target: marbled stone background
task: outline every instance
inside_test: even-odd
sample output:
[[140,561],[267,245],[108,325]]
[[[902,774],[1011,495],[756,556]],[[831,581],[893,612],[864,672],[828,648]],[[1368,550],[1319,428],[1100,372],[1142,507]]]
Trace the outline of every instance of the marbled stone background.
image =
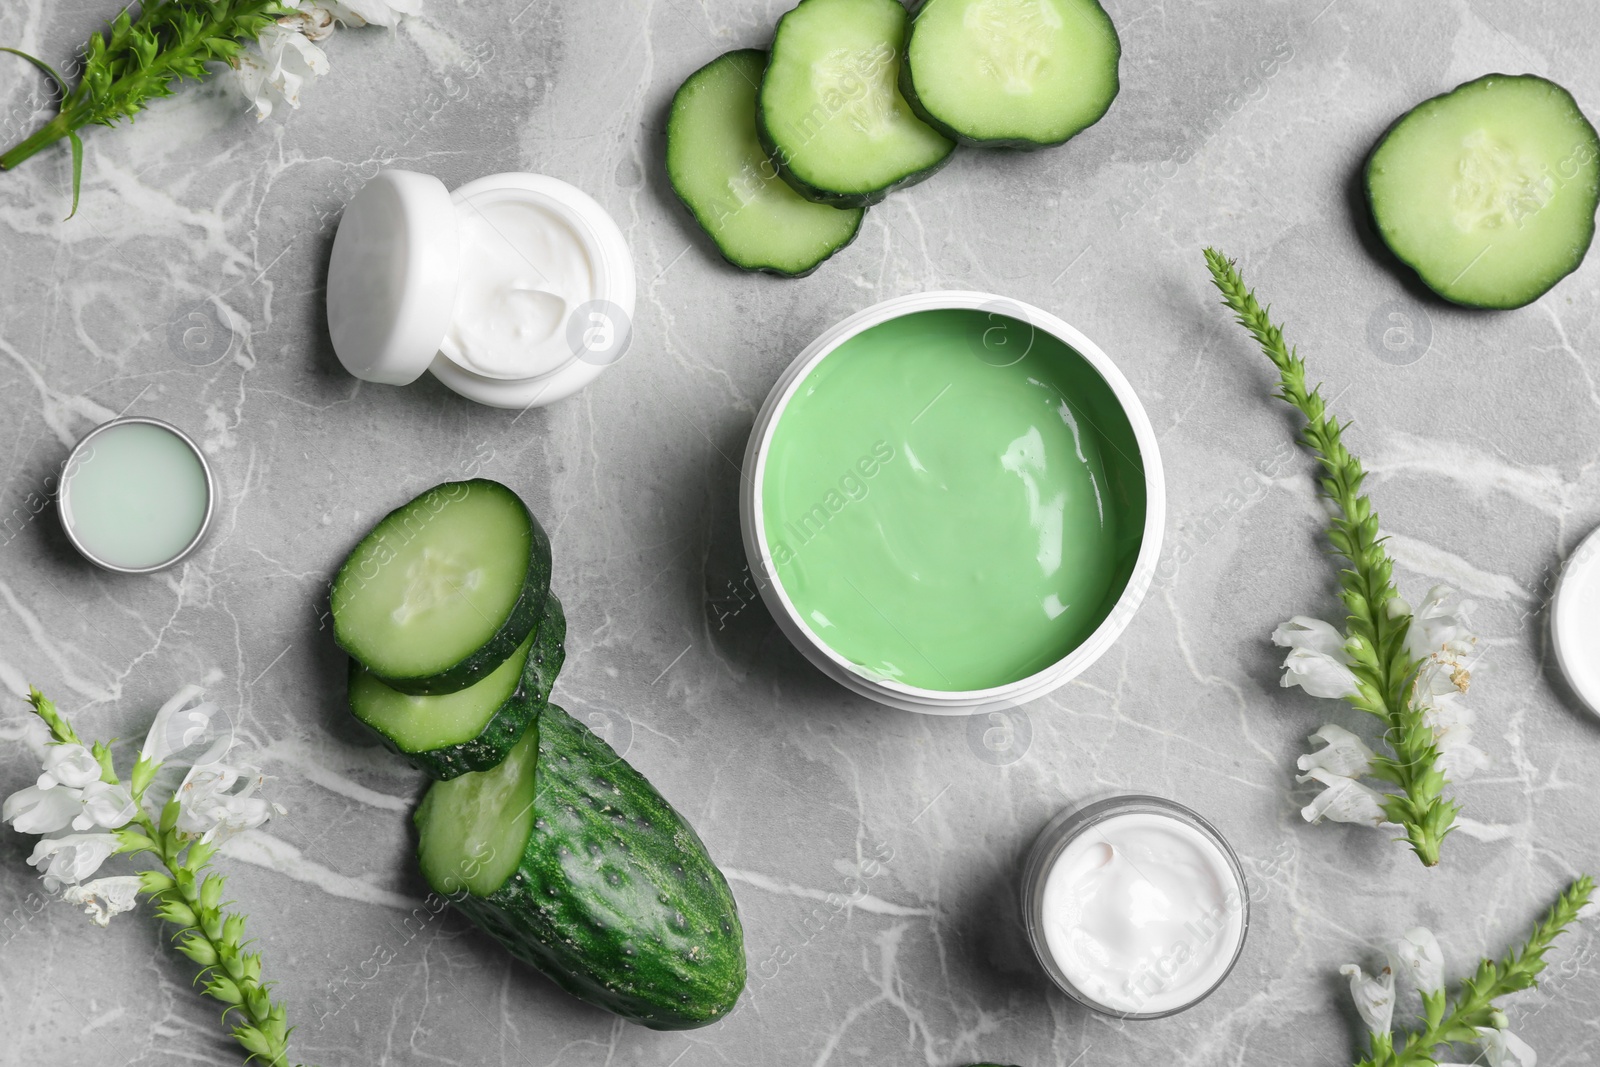
[[[1033,154],[964,152],[940,175],[870,211],[858,243],[802,282],[743,274],[721,263],[672,197],[661,171],[663,112],[681,79],[724,49],[763,45],[788,0],[432,1],[400,30],[340,31],[302,108],[258,124],[221,79],[155,106],[131,128],[89,131],[82,210],[67,223],[65,148],[0,176],[0,558],[0,793],[24,786],[37,771],[21,695],[30,681],[53,695],[87,733],[135,737],[178,685],[199,680],[232,712],[290,814],[236,844],[223,862],[297,1024],[297,1057],[318,1064],[968,1064],[1348,1064],[1358,1027],[1335,969],[1418,921],[1438,929],[1455,973],[1509,944],[1577,870],[1600,868],[1600,723],[1566,690],[1550,658],[1544,611],[1557,564],[1600,519],[1600,253],[1531,308],[1475,314],[1424,297],[1380,259],[1361,219],[1354,177],[1385,124],[1417,101],[1488,71],[1538,71],[1563,83],[1600,116],[1600,17],[1589,2],[1383,1],[1109,3],[1124,42],[1123,91],[1106,120],[1061,149]],[[1164,577],[1113,651],[1071,686],[1022,710],[1010,749],[991,723],[889,712],[852,697],[805,664],[744,585],[735,467],[758,405],[786,362],[830,323],[885,297],[945,286],[990,290],[1050,308],[1097,340],[1133,380],[1157,428],[1169,479]],[[740,897],[753,979],[736,1015],[697,1033],[654,1034],[571,1000],[454,915],[405,925],[426,890],[412,866],[408,812],[423,783],[352,723],[342,705],[343,661],[317,619],[331,570],[372,519],[426,486],[473,469],[514,485],[550,529],[572,634],[556,698],[598,724],[697,826]],[[1335,611],[1308,460],[1283,446],[1296,423],[1269,394],[1269,368],[1215,303],[1199,253],[1210,242],[1241,258],[1349,417],[1409,595],[1452,581],[1473,601],[1489,664],[1471,690],[1492,767],[1459,790],[1474,823],[1431,872],[1375,831],[1301,823],[1291,764],[1313,728],[1356,713],[1278,689],[1269,631],[1290,613]],[[617,217],[638,259],[637,338],[625,359],[574,400],[521,415],[475,407],[428,380],[404,389],[358,384],[332,358],[321,307],[325,265],[340,206],[381,165],[429,170],[452,186],[498,170],[543,171],[585,188]],[[1098,793],[1148,789],[1194,806],[1220,824],[1243,857],[1256,893],[1249,944],[1231,980],[1206,1003],[1171,1020],[1121,1025],[1087,1014],[1050,989],[1023,944],[1014,903],[1018,857],[1050,814]],[[146,909],[98,931],[66,904],[40,906],[23,836],[0,832],[0,1063],[22,1065],[232,1063],[236,1055]],[[212,538],[185,566],[146,578],[101,574],[72,554],[49,507],[32,515],[70,445],[97,422],[124,411],[165,417],[202,439],[225,494]],[[1600,1062],[1596,941],[1583,931],[1563,943],[1545,990],[1517,998],[1517,1028],[1553,1067]],[[116,4],[14,0],[0,12],[0,40],[61,62]],[[7,56],[0,66],[0,139],[10,142],[39,122],[37,73]],[[880,854],[862,898],[835,915],[821,902]]]

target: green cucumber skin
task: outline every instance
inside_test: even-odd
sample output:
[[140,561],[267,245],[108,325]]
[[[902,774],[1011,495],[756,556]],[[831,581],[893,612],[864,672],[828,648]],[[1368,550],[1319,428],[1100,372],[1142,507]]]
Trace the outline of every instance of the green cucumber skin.
[[[1424,105],[1485,81],[1539,77],[1535,75],[1512,75],[1496,72],[1470,80],[1418,103],[1390,123],[1368,154],[1362,170],[1362,192],[1374,230],[1388,251],[1414,275],[1427,290],[1448,303],[1477,310],[1513,310],[1532,304],[1582,265],[1592,244],[1596,229],[1595,217],[1588,218],[1587,232],[1583,241],[1584,253],[1577,256],[1569,269],[1551,282],[1550,286],[1519,303],[1477,302],[1445,295],[1429,285],[1420,265],[1394,249],[1385,233],[1373,201],[1372,180],[1372,167],[1378,151],[1401,124]],[[1600,133],[1596,132],[1592,123],[1588,123],[1591,137],[1600,145]],[[1563,87],[1546,79],[1538,78],[1544,81],[1571,97],[1571,93]],[[1579,114],[1584,114],[1574,99],[1574,106]]]
[[758,105],[757,116],[757,131],[763,149],[778,168],[779,176],[793,189],[808,200],[843,208],[866,208],[881,202],[892,192],[898,189],[919,183],[931,177],[949,163],[955,154],[952,150],[931,166],[911,173],[882,188],[864,194],[848,194],[835,192],[810,185],[795,175],[786,164],[786,156],[778,147],[768,128],[764,112]]
[[[465,773],[487,770],[501,763],[538,717],[547,702],[556,677],[564,662],[566,625],[563,608],[554,593],[550,593],[518,687],[502,705],[480,734],[472,740],[440,748],[414,752],[405,751],[380,731],[375,731],[387,747],[435,780],[446,781]],[[351,659],[351,675],[360,667]]]
[[[824,263],[852,244],[860,234],[861,218],[846,240],[839,244],[823,259],[800,271],[788,271],[769,265],[753,266],[739,261],[716,240],[694,203],[679,190],[678,185],[669,167],[668,178],[674,194],[698,225],[710,238],[719,255],[729,264],[747,273],[768,273],[782,278],[797,279],[811,275]],[[669,116],[677,107],[679,94],[688,89],[697,76],[708,67],[724,58],[726,53],[698,69],[686,79],[676,92],[669,108]],[[793,179],[783,176],[780,171],[779,175],[793,189]],[[758,49],[745,49],[738,51],[765,53]],[[769,162],[772,155],[763,139],[763,149],[768,151]]]
[[[1101,4],[1096,0],[1096,6],[1117,46],[1117,63],[1112,75],[1115,86],[1106,107],[1092,120],[1057,141],[1037,141],[1025,138],[1005,138],[983,139],[971,137],[953,128],[924,106],[915,87],[909,59],[901,63],[898,78],[902,96],[919,119],[959,145],[976,148],[1006,148],[1030,150],[1060,146],[1102,119],[1120,92],[1120,71],[1121,43],[1113,22]],[[916,31],[918,18],[934,0],[921,0],[913,6],[904,49],[905,56],[909,57],[912,38]]]
[[557,705],[548,704],[539,718],[538,794],[533,829],[516,873],[486,898],[459,893],[454,905],[516,956],[536,967],[572,995],[655,1030],[680,1030],[706,1026],[731,1012],[746,980],[746,965],[741,925],[732,893],[695,832],[641,774]]
[[[498,487],[522,504],[531,526],[530,564],[522,592],[502,626],[485,644],[447,670],[433,675],[410,677],[389,676],[374,670],[373,675],[397,691],[411,695],[440,695],[464,689],[485,677],[508,658],[538,626],[549,594],[552,567],[550,541],[537,518],[515,492],[501,483],[486,479],[473,479],[463,482],[443,483],[416,496],[420,497],[458,485],[469,487],[479,483]],[[372,528],[377,528],[418,499],[414,498],[392,511]],[[345,579],[351,562],[347,559],[335,578],[335,586]],[[346,651],[355,656],[339,637],[335,618],[335,638]]]

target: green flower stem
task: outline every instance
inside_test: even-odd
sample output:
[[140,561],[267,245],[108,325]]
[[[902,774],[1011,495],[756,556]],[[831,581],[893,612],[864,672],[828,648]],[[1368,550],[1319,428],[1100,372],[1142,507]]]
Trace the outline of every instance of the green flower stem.
[[106,30],[92,34],[86,47],[82,77],[70,90],[61,76],[43,61],[11,48],[2,49],[32,62],[53,80],[63,95],[56,117],[0,155],[0,170],[9,170],[60,139],[71,139],[73,147],[73,201],[75,213],[81,179],[81,145],[76,132],[90,124],[110,125],[132,117],[152,100],[171,95],[181,79],[201,80],[208,74],[206,63],[235,61],[246,42],[255,40],[275,19],[293,13],[275,0],[145,0],[134,18],[125,7]]
[[1339,572],[1340,597],[1348,613],[1345,647],[1359,690],[1347,700],[1385,723],[1384,739],[1394,754],[1375,758],[1370,775],[1398,786],[1401,792],[1383,794],[1384,817],[1405,829],[1408,843],[1425,866],[1438,864],[1441,844],[1454,825],[1460,805],[1442,796],[1445,778],[1437,768],[1438,754],[1432,729],[1423,720],[1423,710],[1411,697],[1419,662],[1406,653],[1405,638],[1412,618],[1396,604],[1391,562],[1384,548],[1377,515],[1363,490],[1364,468],[1342,443],[1342,425],[1328,415],[1319,387],[1306,388],[1305,362],[1285,342],[1281,330],[1245,285],[1233,261],[1209,247],[1204,254],[1215,284],[1227,305],[1280,372],[1279,397],[1301,412],[1307,420],[1300,439],[1322,465],[1321,489],[1338,508],[1328,530],[1329,540],[1350,565]]
[[[244,1015],[230,1033],[246,1052],[246,1062],[258,1060],[267,1067],[290,1067],[286,1044],[290,1033],[283,1004],[272,1002],[269,985],[261,981],[261,955],[245,951],[245,915],[223,909],[224,876],[207,870],[217,846],[192,839],[175,828],[180,810],[176,797],[167,801],[157,821],[144,809],[144,794],[160,765],[140,757],[132,771],[130,789],[136,813],[128,825],[115,831],[119,843],[118,852],[129,855],[154,853],[166,871],[141,870],[141,893],[151,897],[160,918],[178,927],[179,950],[199,965],[204,994],[224,1004],[224,1018],[236,1010]],[[58,743],[81,744],[76,732],[37,689],[32,689],[29,700]],[[98,743],[92,748],[102,767],[102,779],[110,784],[121,784],[112,766],[108,746]]]
[[1582,875],[1567,888],[1534,929],[1527,942],[1500,961],[1483,959],[1472,977],[1465,980],[1455,1001],[1448,1002],[1443,991],[1424,995],[1423,1029],[1409,1034],[1373,1036],[1372,1056],[1359,1062],[1358,1067],[1436,1067],[1435,1051],[1444,1044],[1477,1042],[1477,1028],[1494,1026],[1494,1001],[1505,995],[1537,986],[1537,975],[1545,968],[1544,955],[1565,928],[1575,922],[1593,894],[1594,884],[1590,876]]

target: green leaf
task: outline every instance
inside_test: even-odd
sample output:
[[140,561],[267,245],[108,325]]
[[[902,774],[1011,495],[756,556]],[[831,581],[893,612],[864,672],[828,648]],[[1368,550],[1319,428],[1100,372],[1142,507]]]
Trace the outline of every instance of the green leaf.
[[51,66],[43,60],[14,48],[0,46],[0,52],[5,52],[22,58],[30,63],[47,75],[53,82],[64,97],[69,91],[68,85],[59,73]]

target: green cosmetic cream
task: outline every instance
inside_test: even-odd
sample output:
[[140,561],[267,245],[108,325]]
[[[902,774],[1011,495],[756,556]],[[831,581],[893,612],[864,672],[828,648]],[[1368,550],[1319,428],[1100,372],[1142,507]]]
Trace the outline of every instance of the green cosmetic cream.
[[778,581],[814,636],[868,676],[947,693],[988,689],[1024,679],[1066,656],[1107,617],[1131,575],[1145,524],[1144,476],[1132,428],[1112,390],[1098,372],[1064,341],[1019,321],[976,309],[918,311],[875,326],[848,339],[813,367],[790,398],[772,434],[759,492],[766,538]]
[[139,421],[117,422],[95,432],[78,447],[65,470],[59,501],[62,521],[76,545],[93,561],[117,570],[147,570],[172,562],[187,550],[206,525],[210,500],[210,482],[199,456],[185,438],[163,424]]

